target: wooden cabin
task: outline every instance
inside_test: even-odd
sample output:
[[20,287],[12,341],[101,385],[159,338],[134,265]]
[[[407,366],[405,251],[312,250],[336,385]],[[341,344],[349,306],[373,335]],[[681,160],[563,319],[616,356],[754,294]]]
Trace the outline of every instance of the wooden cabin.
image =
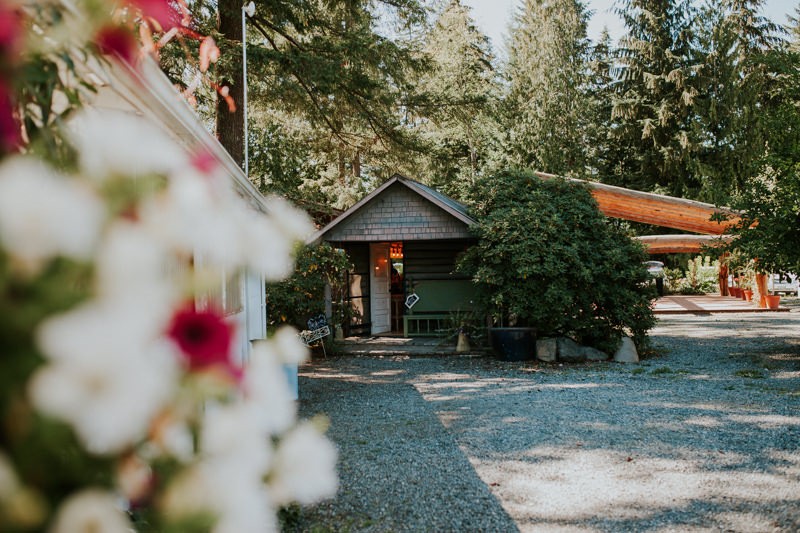
[[476,223],[464,205],[423,184],[396,174],[390,179],[316,233],[308,242],[326,242],[345,251],[355,267],[348,273],[346,303],[351,315],[344,325],[345,335],[401,334],[405,336],[433,336],[442,334],[453,314],[471,310],[474,287],[469,277],[456,272],[457,257],[476,241],[470,229]]

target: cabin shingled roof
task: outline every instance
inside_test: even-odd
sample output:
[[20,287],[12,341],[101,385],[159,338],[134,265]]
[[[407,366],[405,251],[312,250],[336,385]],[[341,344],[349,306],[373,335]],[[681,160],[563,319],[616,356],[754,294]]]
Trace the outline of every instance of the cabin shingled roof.
[[476,221],[470,214],[466,206],[436,190],[399,174],[395,174],[389,179],[355,204],[335,219],[312,235],[306,242],[310,244],[322,240],[325,235],[346,220],[395,183],[401,184],[440,208],[462,222],[468,227],[475,225]]

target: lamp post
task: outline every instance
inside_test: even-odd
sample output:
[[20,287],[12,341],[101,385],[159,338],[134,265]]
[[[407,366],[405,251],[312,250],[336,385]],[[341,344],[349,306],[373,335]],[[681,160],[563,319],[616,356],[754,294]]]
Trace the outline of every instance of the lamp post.
[[244,133],[244,173],[249,180],[249,159],[248,114],[248,106],[247,95],[248,91],[247,76],[247,57],[246,18],[254,16],[255,10],[255,5],[252,0],[247,4],[242,6],[242,46],[243,68],[243,111]]

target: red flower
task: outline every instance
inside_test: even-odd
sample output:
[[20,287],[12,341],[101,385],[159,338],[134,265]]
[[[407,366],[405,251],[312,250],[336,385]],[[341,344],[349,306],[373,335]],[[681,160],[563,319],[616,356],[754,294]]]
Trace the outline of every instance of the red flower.
[[17,151],[21,142],[21,127],[15,115],[15,108],[11,91],[4,81],[0,79],[0,154]]
[[14,63],[18,61],[22,48],[24,33],[22,16],[20,11],[8,5],[0,4],[0,53],[3,57],[3,62]]
[[221,313],[211,310],[198,311],[191,306],[186,306],[176,312],[166,334],[179,346],[191,370],[202,370],[214,366],[222,366],[236,375],[237,371],[230,359],[230,354],[233,337],[233,327],[225,321]]
[[134,37],[129,30],[123,27],[114,25],[101,28],[95,36],[94,41],[101,53],[118,57],[127,63],[132,64],[136,56],[137,50],[137,44]]

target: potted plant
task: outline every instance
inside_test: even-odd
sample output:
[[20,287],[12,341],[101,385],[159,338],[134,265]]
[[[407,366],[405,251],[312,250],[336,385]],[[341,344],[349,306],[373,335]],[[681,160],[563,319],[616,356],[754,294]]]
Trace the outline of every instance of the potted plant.
[[[477,303],[489,319],[495,347],[502,357],[534,357],[535,337],[568,336],[581,343],[613,354],[623,335],[631,335],[639,345],[645,345],[647,332],[654,323],[650,300],[656,295],[643,262],[648,258],[643,248],[602,215],[587,187],[560,179],[543,181],[530,172],[507,171],[480,181],[474,191],[478,223],[474,228],[478,241],[459,261],[459,270],[471,276],[477,286]],[[516,352],[506,353],[505,346],[517,345]]]
[[765,300],[767,308],[772,309],[778,309],[780,305],[780,295],[776,293],[765,294]]

